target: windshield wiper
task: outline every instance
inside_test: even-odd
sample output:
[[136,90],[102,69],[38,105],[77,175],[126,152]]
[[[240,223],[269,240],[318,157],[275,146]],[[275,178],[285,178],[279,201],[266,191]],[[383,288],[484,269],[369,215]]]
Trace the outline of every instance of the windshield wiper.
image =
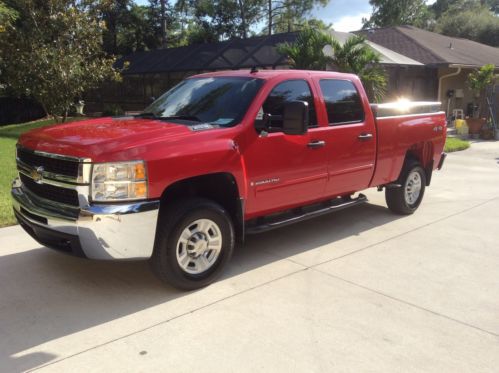
[[189,121],[202,122],[198,117],[190,115],[186,115],[164,116],[160,116],[152,112],[145,112],[135,115],[136,118],[148,118],[164,120],[185,120]]
[[202,122],[198,117],[190,115],[177,115],[173,116],[166,116],[158,117],[164,120],[174,120],[176,119],[185,120],[198,122]]
[[158,116],[155,113],[151,112],[145,112],[135,115],[136,118],[162,118]]

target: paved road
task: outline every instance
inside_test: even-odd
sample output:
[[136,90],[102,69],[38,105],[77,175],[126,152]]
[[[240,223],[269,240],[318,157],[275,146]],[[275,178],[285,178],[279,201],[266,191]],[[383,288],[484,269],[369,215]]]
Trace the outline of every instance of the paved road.
[[201,291],[182,293],[161,285],[150,273],[145,263],[110,263],[86,261],[64,256],[43,248],[15,227],[0,230],[0,371],[40,370],[50,372],[87,371],[118,372],[229,372],[280,371],[293,372],[400,372],[497,372],[499,367],[499,143],[475,143],[470,150],[450,155],[444,170],[436,175],[419,211],[414,216],[400,217],[387,212],[381,192],[369,191],[370,204],[252,238],[244,247],[239,248],[227,273],[221,281]]

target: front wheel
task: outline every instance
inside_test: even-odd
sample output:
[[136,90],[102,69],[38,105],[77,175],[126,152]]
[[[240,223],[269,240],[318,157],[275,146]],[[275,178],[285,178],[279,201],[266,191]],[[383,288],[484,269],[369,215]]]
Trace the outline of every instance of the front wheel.
[[404,168],[398,181],[402,186],[398,188],[387,188],[385,191],[385,197],[389,209],[398,214],[408,215],[414,213],[420,205],[424,195],[426,184],[426,176],[425,172],[418,162],[414,161],[407,164]]
[[180,201],[167,208],[161,215],[158,224],[158,235],[151,263],[153,270],[159,278],[177,288],[184,290],[193,290],[209,285],[220,275],[232,255],[234,247],[234,229],[230,217],[223,207],[209,200],[197,198]]

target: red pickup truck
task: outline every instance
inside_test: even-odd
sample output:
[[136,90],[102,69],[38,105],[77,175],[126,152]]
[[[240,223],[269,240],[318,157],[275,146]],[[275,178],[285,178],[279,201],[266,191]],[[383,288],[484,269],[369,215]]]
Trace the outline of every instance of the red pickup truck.
[[97,259],[132,259],[149,258],[153,269],[160,278],[178,288],[193,289],[205,286],[216,278],[230,259],[236,241],[243,241],[246,234],[261,232],[366,202],[366,197],[356,192],[372,187],[385,190],[388,207],[396,213],[411,214],[418,208],[435,169],[441,169],[445,156],[443,151],[446,134],[445,114],[438,111],[439,103],[408,103],[370,105],[360,80],[354,75],[329,72],[303,71],[252,70],[209,73],[188,78],[164,94],[139,115],[88,120],[36,129],[23,135],[19,141],[16,154],[19,177],[13,183],[12,192],[14,212],[21,226],[39,242],[45,246],[78,256]]

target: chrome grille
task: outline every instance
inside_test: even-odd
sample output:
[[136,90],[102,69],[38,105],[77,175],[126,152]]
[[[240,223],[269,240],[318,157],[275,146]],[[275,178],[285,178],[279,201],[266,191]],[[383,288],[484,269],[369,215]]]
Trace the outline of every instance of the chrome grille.
[[62,203],[73,206],[79,206],[78,194],[76,190],[56,186],[48,184],[39,184],[29,177],[21,173],[20,178],[23,184],[23,187],[38,196],[55,202]]
[[87,159],[42,152],[24,148],[18,144],[17,149],[17,168],[19,172],[19,176],[25,190],[40,198],[67,206],[80,207],[80,202],[86,204],[88,202],[89,186],[89,181],[91,169],[91,160]]
[[78,178],[80,162],[76,158],[75,160],[63,159],[56,157],[41,155],[31,150],[19,147],[17,150],[17,156],[18,160],[25,164],[34,168],[42,167],[47,172],[55,174],[67,176],[76,179]]

